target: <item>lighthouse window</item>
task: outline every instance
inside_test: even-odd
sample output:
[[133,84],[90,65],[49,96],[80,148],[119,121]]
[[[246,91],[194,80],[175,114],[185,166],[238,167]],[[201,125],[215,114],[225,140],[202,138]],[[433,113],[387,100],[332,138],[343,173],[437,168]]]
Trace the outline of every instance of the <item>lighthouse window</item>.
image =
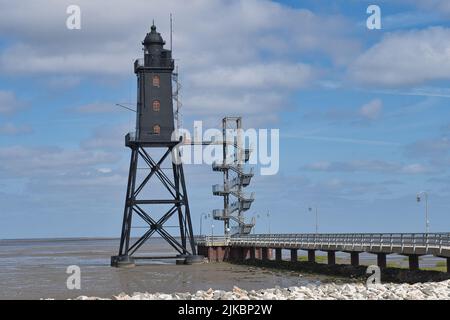
[[158,100],[154,100],[152,105],[153,109],[153,111],[158,112],[160,111],[160,101]]
[[154,75],[153,78],[153,86],[156,87],[160,87],[160,77],[158,75]]
[[154,125],[153,128],[153,134],[158,135],[160,134],[160,130],[161,130],[160,126],[157,124],[158,125]]

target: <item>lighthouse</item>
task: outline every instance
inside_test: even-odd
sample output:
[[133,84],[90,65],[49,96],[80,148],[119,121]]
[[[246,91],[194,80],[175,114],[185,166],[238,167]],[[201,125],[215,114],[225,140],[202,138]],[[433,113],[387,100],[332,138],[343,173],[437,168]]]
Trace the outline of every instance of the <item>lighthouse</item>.
[[111,257],[111,265],[117,267],[127,267],[134,266],[137,259],[151,259],[156,257],[146,250],[145,255],[140,254],[140,250],[151,237],[156,235],[165,240],[174,250],[175,255],[157,258],[171,258],[188,264],[199,263],[203,261],[203,257],[197,255],[194,239],[186,185],[182,163],[178,161],[180,154],[177,147],[180,141],[171,136],[174,131],[174,122],[172,80],[174,68],[174,62],[171,51],[164,48],[165,43],[154,23],[142,42],[145,57],[135,60],[134,65],[134,71],[137,77],[137,93],[136,131],[128,133],[125,137],[125,145],[131,149],[131,155],[119,251],[118,255]]
[[174,61],[170,50],[164,49],[165,42],[161,36],[156,30],[156,26],[152,25],[151,30],[146,36],[142,43],[144,48],[144,58],[135,61],[134,70],[137,77],[137,86],[138,90],[137,105],[136,139],[140,141],[149,142],[162,142],[171,140],[171,136],[174,130],[174,118],[172,92],[172,75],[174,68]]

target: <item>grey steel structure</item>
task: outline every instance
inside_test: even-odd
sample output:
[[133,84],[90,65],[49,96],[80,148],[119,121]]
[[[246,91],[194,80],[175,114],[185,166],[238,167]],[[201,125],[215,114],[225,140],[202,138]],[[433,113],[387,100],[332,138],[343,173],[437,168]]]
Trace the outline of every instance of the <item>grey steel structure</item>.
[[[409,268],[413,270],[419,269],[419,257],[423,255],[433,255],[447,260],[447,272],[450,272],[450,233],[353,233],[349,234],[268,234],[246,235],[231,237],[211,237],[207,236],[199,237],[196,242],[200,249],[206,247],[209,261],[214,260],[218,252],[229,251],[233,260],[233,250],[236,251],[234,257],[240,260],[244,260],[248,258],[255,259],[255,250],[262,250],[262,259],[269,259],[268,250],[275,249],[275,260],[282,260],[282,249],[291,250],[291,262],[297,262],[297,250],[304,250],[308,252],[308,262],[315,262],[315,251],[322,251],[327,252],[328,264],[336,264],[336,258],[335,253],[339,251],[350,253],[351,259],[351,264],[355,266],[359,265],[359,254],[364,252],[373,254],[377,256],[377,264],[382,268],[387,268],[386,256],[390,254],[397,254],[407,256],[409,261]],[[225,255],[223,253],[219,256],[224,259]]]
[[[249,185],[253,176],[253,167],[248,171],[244,169],[244,164],[247,163],[250,157],[251,149],[243,147],[245,144],[242,129],[242,117],[227,117],[222,119],[223,135],[222,133],[223,152],[223,157],[222,162],[214,162],[212,166],[213,171],[223,172],[223,184],[219,184],[213,185],[212,189],[213,195],[224,197],[224,208],[213,210],[213,219],[224,221],[224,233],[226,237],[232,234],[249,234],[254,226],[254,218],[251,223],[246,223],[245,220],[244,212],[250,209],[251,205],[254,200],[254,193],[248,194],[244,193],[243,189]],[[232,232],[230,224],[231,219],[237,223],[236,231]],[[237,201],[231,202],[233,196]]]
[[[125,145],[131,149],[131,157],[120,244],[118,255],[111,257],[111,266],[133,266],[135,259],[152,257],[133,256],[152,235],[157,233],[171,245],[181,256],[190,258],[193,262],[197,258],[193,235],[188,198],[182,163],[173,159],[180,156],[178,148],[180,141],[172,139],[174,128],[173,97],[172,88],[172,76],[174,65],[170,50],[164,49],[164,41],[153,25],[142,43],[144,47],[144,59],[137,59],[134,64],[138,90],[137,105],[136,132],[127,134],[125,138]],[[148,226],[146,231],[133,243],[131,237],[133,217],[137,217]],[[179,235],[175,236],[168,232],[165,223],[174,216],[178,218]],[[150,194],[156,194],[154,188],[147,192],[151,181],[154,181],[166,191],[167,197],[150,198]],[[138,182],[138,167],[138,163],[147,170],[142,181]],[[155,214],[162,205],[166,207],[157,219]],[[158,158],[152,155],[158,149]],[[164,164],[170,168],[163,168]]]
[[408,255],[423,255],[427,254],[445,257],[450,257],[450,233],[351,233],[349,234],[270,234],[250,235],[238,237],[232,237],[230,243],[233,246],[256,247],[281,248],[290,249],[292,248],[308,250],[312,249],[316,250],[331,251],[382,253],[394,253]]

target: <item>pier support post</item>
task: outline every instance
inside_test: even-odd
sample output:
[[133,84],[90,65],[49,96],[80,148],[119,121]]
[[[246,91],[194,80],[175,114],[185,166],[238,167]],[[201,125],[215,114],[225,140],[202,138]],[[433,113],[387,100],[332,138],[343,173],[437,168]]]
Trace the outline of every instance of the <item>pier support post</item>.
[[282,261],[282,248],[276,248],[275,251],[275,255],[276,261]]
[[226,261],[230,261],[231,259],[231,247],[229,246],[225,246],[227,247],[223,247],[223,260]]
[[359,266],[359,252],[352,252],[350,253],[351,257],[351,265],[354,266]]
[[221,248],[220,246],[216,247],[214,249],[214,254],[213,258],[214,262],[219,262],[219,254],[220,254],[219,252]]
[[298,250],[296,249],[292,249],[290,250],[291,256],[291,262],[297,262],[298,260]]
[[316,262],[315,257],[315,252],[316,250],[309,249],[308,252],[308,262],[313,263],[315,263]]
[[238,262],[241,258],[241,248],[239,247],[231,247],[231,254],[232,260],[237,260]]
[[229,247],[229,260],[231,261],[235,260],[235,248],[233,247]]
[[268,248],[261,248],[262,250],[262,260],[265,261],[269,260],[268,257]]
[[256,249],[255,247],[251,247],[250,250],[250,258],[251,260],[255,260],[256,256]]
[[409,269],[412,270],[418,270],[419,268],[419,255],[418,255],[412,254],[414,255],[409,255]]
[[385,253],[377,253],[377,265],[381,268],[386,268],[387,266],[387,257],[386,259],[387,254]]
[[207,253],[208,259],[211,263],[212,262],[214,261],[215,249],[214,247],[210,246],[209,246],[207,250],[208,254]]
[[262,259],[262,248],[256,248],[256,257],[254,258],[258,259]]
[[239,261],[245,261],[245,257],[247,252],[246,252],[244,247],[239,247],[238,250],[238,257]]
[[251,253],[251,248],[247,247],[245,247],[244,254],[244,260],[250,259]]
[[442,258],[446,260],[446,272],[449,273],[450,273],[450,257],[438,256],[436,257]]
[[218,262],[223,262],[225,259],[225,248],[221,246],[216,249],[218,249],[217,252],[217,257]]
[[336,264],[336,260],[335,251],[327,251],[328,265],[334,265]]

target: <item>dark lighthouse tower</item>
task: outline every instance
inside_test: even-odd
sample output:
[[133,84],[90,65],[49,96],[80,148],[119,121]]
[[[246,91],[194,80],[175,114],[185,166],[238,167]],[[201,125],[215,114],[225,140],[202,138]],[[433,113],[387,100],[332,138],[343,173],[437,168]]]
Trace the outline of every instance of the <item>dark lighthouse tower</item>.
[[[194,242],[187,194],[182,164],[174,159],[180,155],[177,146],[181,141],[171,138],[174,131],[174,121],[172,87],[172,76],[174,65],[170,50],[164,49],[165,43],[154,24],[142,43],[144,47],[144,59],[137,59],[134,64],[134,70],[137,76],[137,85],[138,89],[137,104],[136,133],[127,133],[124,144],[131,149],[131,157],[123,221],[119,252],[118,256],[112,256],[111,261],[111,266],[133,266],[136,258],[148,259],[152,257],[138,256],[134,255],[152,235],[158,234],[165,240],[178,252],[179,256],[185,257],[188,262],[198,261],[201,257],[197,256]],[[146,224],[145,231],[136,241],[132,241],[131,228],[135,218]],[[179,234],[169,233],[165,225],[170,219],[177,221]],[[159,185],[165,191],[166,197],[156,196],[161,194],[154,187]],[[144,165],[147,170],[142,176],[142,170],[138,171],[138,163],[140,170]],[[157,218],[156,215],[161,206],[165,207]],[[158,159],[153,154],[159,149]]]

